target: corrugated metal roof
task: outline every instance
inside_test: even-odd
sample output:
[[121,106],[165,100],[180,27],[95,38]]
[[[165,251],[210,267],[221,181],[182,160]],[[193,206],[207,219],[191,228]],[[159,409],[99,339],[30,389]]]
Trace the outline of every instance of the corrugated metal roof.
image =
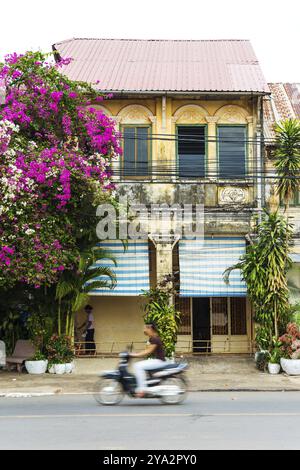
[[245,92],[268,93],[269,89],[262,72],[251,44],[248,40],[148,40],[106,39],[72,39],[52,45],[62,57],[72,57],[73,61],[63,69],[70,79],[95,83],[99,81],[97,87],[102,91],[161,92],[165,91],[174,92]]
[[300,83],[270,83],[269,87],[272,93],[270,97],[264,100],[264,118],[265,126],[264,124],[265,137],[271,139],[275,137],[274,128],[274,124],[283,120],[290,119],[300,119]]

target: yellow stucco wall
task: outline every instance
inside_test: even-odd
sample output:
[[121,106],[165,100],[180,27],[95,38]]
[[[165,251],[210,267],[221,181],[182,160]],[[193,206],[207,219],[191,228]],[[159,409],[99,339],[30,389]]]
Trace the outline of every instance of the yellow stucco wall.
[[[140,297],[116,297],[109,296],[105,297],[99,296],[91,296],[89,302],[93,307],[93,312],[95,320],[95,341],[97,343],[97,351],[103,353],[117,353],[125,349],[133,343],[134,350],[139,350],[144,349],[147,339],[143,333],[143,327],[144,325],[142,307],[144,302]],[[178,351],[186,351],[191,339],[190,335],[178,336]],[[85,314],[82,310],[78,316],[79,324],[85,320]]]
[[[143,334],[143,314],[142,310],[143,300],[138,297],[106,296],[91,296],[89,302],[93,307],[93,312],[95,320],[95,342],[99,344],[97,349],[102,352],[111,352],[113,347],[113,352],[119,352],[133,341],[135,349],[141,349],[146,340]],[[85,317],[84,312],[80,312],[79,319],[79,324]]]

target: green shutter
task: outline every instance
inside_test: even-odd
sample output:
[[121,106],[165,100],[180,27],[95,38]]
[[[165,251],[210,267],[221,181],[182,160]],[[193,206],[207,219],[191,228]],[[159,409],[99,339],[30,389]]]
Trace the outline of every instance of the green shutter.
[[219,140],[218,144],[219,164],[219,177],[228,179],[244,178],[246,174],[246,126],[218,126],[218,136]]

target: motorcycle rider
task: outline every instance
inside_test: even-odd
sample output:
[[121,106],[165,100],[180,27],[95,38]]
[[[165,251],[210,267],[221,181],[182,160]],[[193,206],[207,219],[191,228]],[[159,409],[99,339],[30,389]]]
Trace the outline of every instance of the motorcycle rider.
[[156,325],[153,322],[145,324],[144,330],[144,334],[149,337],[148,343],[148,347],[143,351],[136,353],[131,353],[130,356],[134,358],[142,358],[152,356],[151,358],[146,360],[140,361],[134,364],[134,370],[137,382],[136,396],[141,398],[144,397],[147,390],[146,377],[146,371],[157,369],[161,367],[165,364],[165,353],[162,341],[158,334]]

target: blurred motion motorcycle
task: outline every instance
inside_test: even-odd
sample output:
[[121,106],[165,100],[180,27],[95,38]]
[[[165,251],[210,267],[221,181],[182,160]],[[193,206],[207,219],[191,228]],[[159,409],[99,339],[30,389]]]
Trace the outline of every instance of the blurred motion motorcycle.
[[[164,404],[173,405],[182,403],[186,397],[187,391],[187,382],[184,374],[188,367],[187,363],[176,363],[167,362],[155,370],[147,371],[147,388],[143,398],[158,398]],[[95,388],[94,397],[97,402],[102,405],[116,405],[120,403],[126,394],[134,399],[137,385],[135,376],[128,371],[128,367],[131,357],[129,352],[123,352],[119,354],[119,364],[117,369],[113,371],[105,371],[100,374],[100,379]]]

